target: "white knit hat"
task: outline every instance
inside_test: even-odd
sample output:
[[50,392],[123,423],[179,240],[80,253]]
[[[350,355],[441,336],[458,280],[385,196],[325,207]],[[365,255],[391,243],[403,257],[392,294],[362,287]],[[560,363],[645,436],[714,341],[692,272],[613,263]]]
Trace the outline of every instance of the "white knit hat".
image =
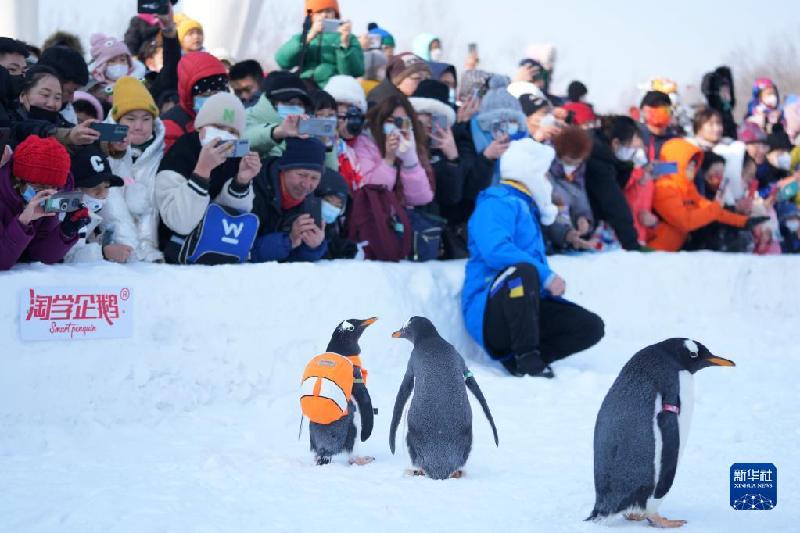
[[328,82],[324,87],[324,91],[331,95],[337,103],[346,103],[358,107],[362,113],[367,113],[367,103],[363,89],[360,83],[354,77],[345,75],[337,75],[330,78]]
[[202,127],[212,125],[220,125],[229,127],[235,130],[241,138],[244,134],[246,123],[246,113],[243,105],[240,100],[236,96],[229,92],[222,92],[209,97],[202,106],[196,117],[194,125],[198,130]]
[[512,141],[500,161],[500,178],[517,181],[525,185],[529,189],[540,212],[540,219],[543,225],[549,225],[554,222],[558,214],[558,208],[552,203],[552,185],[547,177],[547,173],[555,156],[554,148],[539,143],[530,138]]

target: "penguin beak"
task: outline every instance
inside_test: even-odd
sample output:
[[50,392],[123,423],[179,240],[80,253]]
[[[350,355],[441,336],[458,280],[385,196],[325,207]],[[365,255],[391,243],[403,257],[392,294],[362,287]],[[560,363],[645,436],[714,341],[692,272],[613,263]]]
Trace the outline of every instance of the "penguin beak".
[[404,338],[404,333],[402,329],[393,333],[392,336],[394,338]]
[[721,357],[714,356],[707,359],[708,363],[715,366],[719,366],[736,367],[735,363],[731,360],[726,359]]
[[378,317],[372,317],[368,319],[367,319],[362,322],[362,327],[367,327],[373,324],[377,321],[378,321]]

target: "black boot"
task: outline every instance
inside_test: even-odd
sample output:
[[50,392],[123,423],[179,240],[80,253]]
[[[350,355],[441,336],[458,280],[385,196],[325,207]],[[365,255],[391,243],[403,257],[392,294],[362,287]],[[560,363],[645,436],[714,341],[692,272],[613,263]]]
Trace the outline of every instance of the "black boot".
[[533,351],[517,355],[513,358],[516,369],[518,375],[527,375],[535,377],[553,378],[554,374],[551,367],[543,360],[539,351],[535,350]]

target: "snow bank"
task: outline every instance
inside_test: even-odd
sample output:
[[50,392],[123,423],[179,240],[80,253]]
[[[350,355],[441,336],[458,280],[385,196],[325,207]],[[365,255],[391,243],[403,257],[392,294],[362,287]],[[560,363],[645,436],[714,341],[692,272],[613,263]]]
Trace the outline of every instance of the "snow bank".
[[[690,336],[737,362],[736,369],[707,369],[698,375],[694,427],[673,488],[661,509],[666,516],[690,520],[691,531],[788,531],[800,502],[797,486],[799,417],[795,408],[797,368],[795,337],[800,291],[796,259],[705,254],[617,254],[553,259],[553,268],[567,280],[567,295],[605,318],[607,336],[597,347],[555,366],[558,377],[551,382],[507,377],[465,335],[459,304],[464,262],[420,265],[336,262],[312,265],[251,265],[207,268],[154,265],[30,266],[0,274],[0,424],[0,531],[347,531],[357,526],[386,531],[507,530],[594,531],[597,526],[581,523],[593,506],[591,429],[601,400],[622,365],[637,349],[671,336]],[[396,457],[388,451],[388,427],[395,395],[408,359],[410,344],[389,337],[414,314],[427,315],[469,361],[495,415],[500,433],[500,449],[493,446],[488,425],[474,408],[475,445],[465,479],[440,483],[401,476],[408,462],[403,446]],[[381,317],[364,335],[362,346],[374,404],[381,409],[372,438],[360,448],[378,459],[366,468],[312,467],[305,433],[298,443],[298,384],[306,361],[324,349],[332,329],[341,319]],[[19,340],[18,292],[28,286],[85,286],[93,284],[129,286],[135,298],[134,337],[126,340],[24,343]],[[768,513],[736,513],[728,507],[727,474],[732,462],[775,462],[779,469],[778,508]]]

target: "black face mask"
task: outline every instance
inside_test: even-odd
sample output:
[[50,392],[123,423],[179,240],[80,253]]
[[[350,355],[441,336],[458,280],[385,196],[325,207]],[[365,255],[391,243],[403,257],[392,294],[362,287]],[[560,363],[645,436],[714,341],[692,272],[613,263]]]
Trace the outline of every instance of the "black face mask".
[[29,118],[36,120],[40,120],[49,122],[53,124],[57,124],[60,119],[60,115],[58,111],[52,111],[36,106],[31,106],[28,112]]
[[9,101],[17,100],[22,91],[22,87],[24,82],[25,77],[22,75],[11,75],[9,78],[9,88],[8,97]]

